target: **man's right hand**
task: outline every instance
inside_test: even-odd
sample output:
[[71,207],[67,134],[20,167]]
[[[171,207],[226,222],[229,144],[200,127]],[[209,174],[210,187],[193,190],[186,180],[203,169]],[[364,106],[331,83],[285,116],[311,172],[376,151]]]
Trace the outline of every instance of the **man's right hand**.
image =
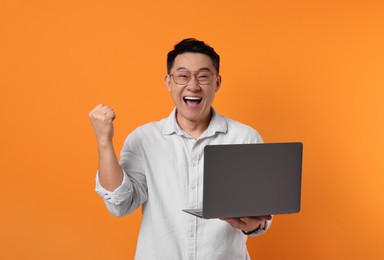
[[89,113],[89,117],[96,135],[98,143],[101,144],[111,142],[114,134],[113,120],[114,120],[116,116],[112,108],[109,108],[111,107],[100,104],[99,104]]

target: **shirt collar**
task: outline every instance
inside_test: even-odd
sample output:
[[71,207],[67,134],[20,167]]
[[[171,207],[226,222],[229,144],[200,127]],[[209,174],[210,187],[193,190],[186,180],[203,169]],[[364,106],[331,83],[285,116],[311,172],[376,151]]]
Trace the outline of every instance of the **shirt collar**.
[[[216,113],[214,109],[212,108],[211,107],[212,117],[209,126],[203,134],[202,137],[204,136],[206,137],[211,136],[218,132],[226,133],[228,129],[228,125],[224,117]],[[179,135],[184,135],[184,131],[181,129],[177,123],[176,118],[176,108],[174,108],[168,118],[166,118],[163,127],[162,133],[165,135],[170,135],[174,133],[178,134]]]

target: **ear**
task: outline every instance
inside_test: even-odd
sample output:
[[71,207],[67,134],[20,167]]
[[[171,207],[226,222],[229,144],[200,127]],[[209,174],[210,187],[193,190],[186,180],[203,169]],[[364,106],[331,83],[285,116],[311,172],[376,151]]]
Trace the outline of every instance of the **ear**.
[[217,75],[216,84],[215,92],[217,92],[220,88],[222,80],[221,75]]
[[165,76],[165,83],[167,88],[170,93],[171,91],[171,78],[169,74]]

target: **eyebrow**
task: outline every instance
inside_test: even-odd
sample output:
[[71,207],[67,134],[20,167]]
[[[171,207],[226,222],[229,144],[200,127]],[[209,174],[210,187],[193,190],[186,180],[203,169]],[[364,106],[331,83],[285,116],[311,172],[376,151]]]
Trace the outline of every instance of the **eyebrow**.
[[[197,70],[198,71],[212,71],[207,67],[203,67]],[[175,70],[177,71],[184,70],[190,71],[190,70],[184,67],[179,67]]]

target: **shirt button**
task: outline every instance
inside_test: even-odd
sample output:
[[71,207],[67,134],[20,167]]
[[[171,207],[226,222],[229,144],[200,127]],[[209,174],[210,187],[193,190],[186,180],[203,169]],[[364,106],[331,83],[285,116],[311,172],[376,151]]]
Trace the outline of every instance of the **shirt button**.
[[195,190],[196,187],[195,184],[191,184],[190,188],[193,190]]
[[192,239],[194,237],[194,233],[192,232],[190,232],[189,235]]

